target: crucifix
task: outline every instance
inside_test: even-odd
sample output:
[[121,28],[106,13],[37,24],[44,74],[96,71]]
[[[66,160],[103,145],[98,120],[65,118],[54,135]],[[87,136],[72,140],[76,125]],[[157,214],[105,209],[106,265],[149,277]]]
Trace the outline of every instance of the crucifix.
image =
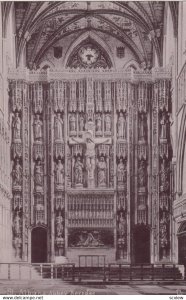
[[94,138],[92,130],[88,130],[84,132],[83,138],[69,138],[69,144],[71,145],[80,144],[84,145],[85,149],[86,167],[88,177],[87,180],[88,187],[92,188],[95,187],[95,165],[96,157],[95,149],[96,145],[105,144],[111,144],[111,138]]

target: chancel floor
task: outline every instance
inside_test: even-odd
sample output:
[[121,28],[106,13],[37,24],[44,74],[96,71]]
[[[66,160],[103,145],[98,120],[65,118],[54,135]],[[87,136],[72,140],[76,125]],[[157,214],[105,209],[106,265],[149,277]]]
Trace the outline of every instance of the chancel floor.
[[92,284],[76,285],[65,283],[60,280],[57,281],[47,280],[45,281],[30,281],[25,283],[25,281],[14,281],[8,282],[4,281],[0,281],[0,294],[9,295],[186,295],[186,290],[185,283],[177,285],[175,284],[168,285],[166,284],[158,284],[154,285],[150,284],[142,285],[137,283],[128,285],[122,285]]

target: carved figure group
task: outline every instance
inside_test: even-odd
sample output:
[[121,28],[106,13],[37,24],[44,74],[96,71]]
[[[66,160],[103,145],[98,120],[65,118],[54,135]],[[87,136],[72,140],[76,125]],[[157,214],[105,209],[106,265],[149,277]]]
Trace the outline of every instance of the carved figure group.
[[12,123],[13,139],[15,141],[20,141],[21,139],[21,120],[19,116],[19,113],[17,112],[16,111],[15,116]]
[[34,128],[33,126],[34,130],[34,138],[35,140],[39,140],[39,142],[42,138],[42,121],[40,119],[40,115],[38,114],[36,114],[34,122]]
[[57,116],[55,117],[54,126],[54,139],[57,141],[61,141],[63,138],[63,121],[61,117],[60,113],[57,113]]
[[87,233],[84,237],[83,234],[80,234],[79,239],[79,243],[78,241],[77,246],[89,247],[93,247],[104,246],[104,244],[100,241],[99,234],[97,235],[99,236],[95,236],[93,233],[89,232],[90,233]]
[[87,174],[87,181],[88,187],[94,187],[95,183],[95,146],[100,144],[109,143],[109,139],[105,139],[99,138],[101,139],[95,139],[93,136],[93,134],[91,130],[87,131],[82,139],[78,138],[72,138],[70,142],[71,144],[74,143],[81,144],[85,145],[85,155],[86,163],[85,163]]

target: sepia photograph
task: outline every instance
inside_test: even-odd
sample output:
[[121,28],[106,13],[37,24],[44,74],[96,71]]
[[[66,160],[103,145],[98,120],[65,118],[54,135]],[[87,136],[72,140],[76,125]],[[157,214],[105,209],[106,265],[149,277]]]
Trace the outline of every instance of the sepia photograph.
[[170,295],[166,299],[183,299],[186,294],[186,88],[186,2],[181,1],[14,1],[1,1],[0,2],[0,284],[0,299],[41,300],[50,295],[94,295]]

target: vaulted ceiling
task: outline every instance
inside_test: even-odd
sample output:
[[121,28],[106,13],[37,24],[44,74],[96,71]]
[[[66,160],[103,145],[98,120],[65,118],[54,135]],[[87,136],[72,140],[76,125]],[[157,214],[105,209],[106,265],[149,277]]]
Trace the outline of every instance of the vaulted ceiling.
[[17,41],[17,63],[19,63],[22,51],[26,46],[27,58],[27,62],[29,66],[38,65],[42,57],[50,47],[60,40],[75,33],[81,33],[89,31],[100,32],[113,36],[130,48],[136,57],[139,63],[143,63],[147,67],[152,66],[153,54],[153,48],[156,52],[160,66],[162,59],[162,37],[164,10],[165,2],[161,1],[137,2],[139,1],[115,2],[87,2],[83,1],[77,2],[42,2],[36,1],[34,2],[15,2],[16,29]]

